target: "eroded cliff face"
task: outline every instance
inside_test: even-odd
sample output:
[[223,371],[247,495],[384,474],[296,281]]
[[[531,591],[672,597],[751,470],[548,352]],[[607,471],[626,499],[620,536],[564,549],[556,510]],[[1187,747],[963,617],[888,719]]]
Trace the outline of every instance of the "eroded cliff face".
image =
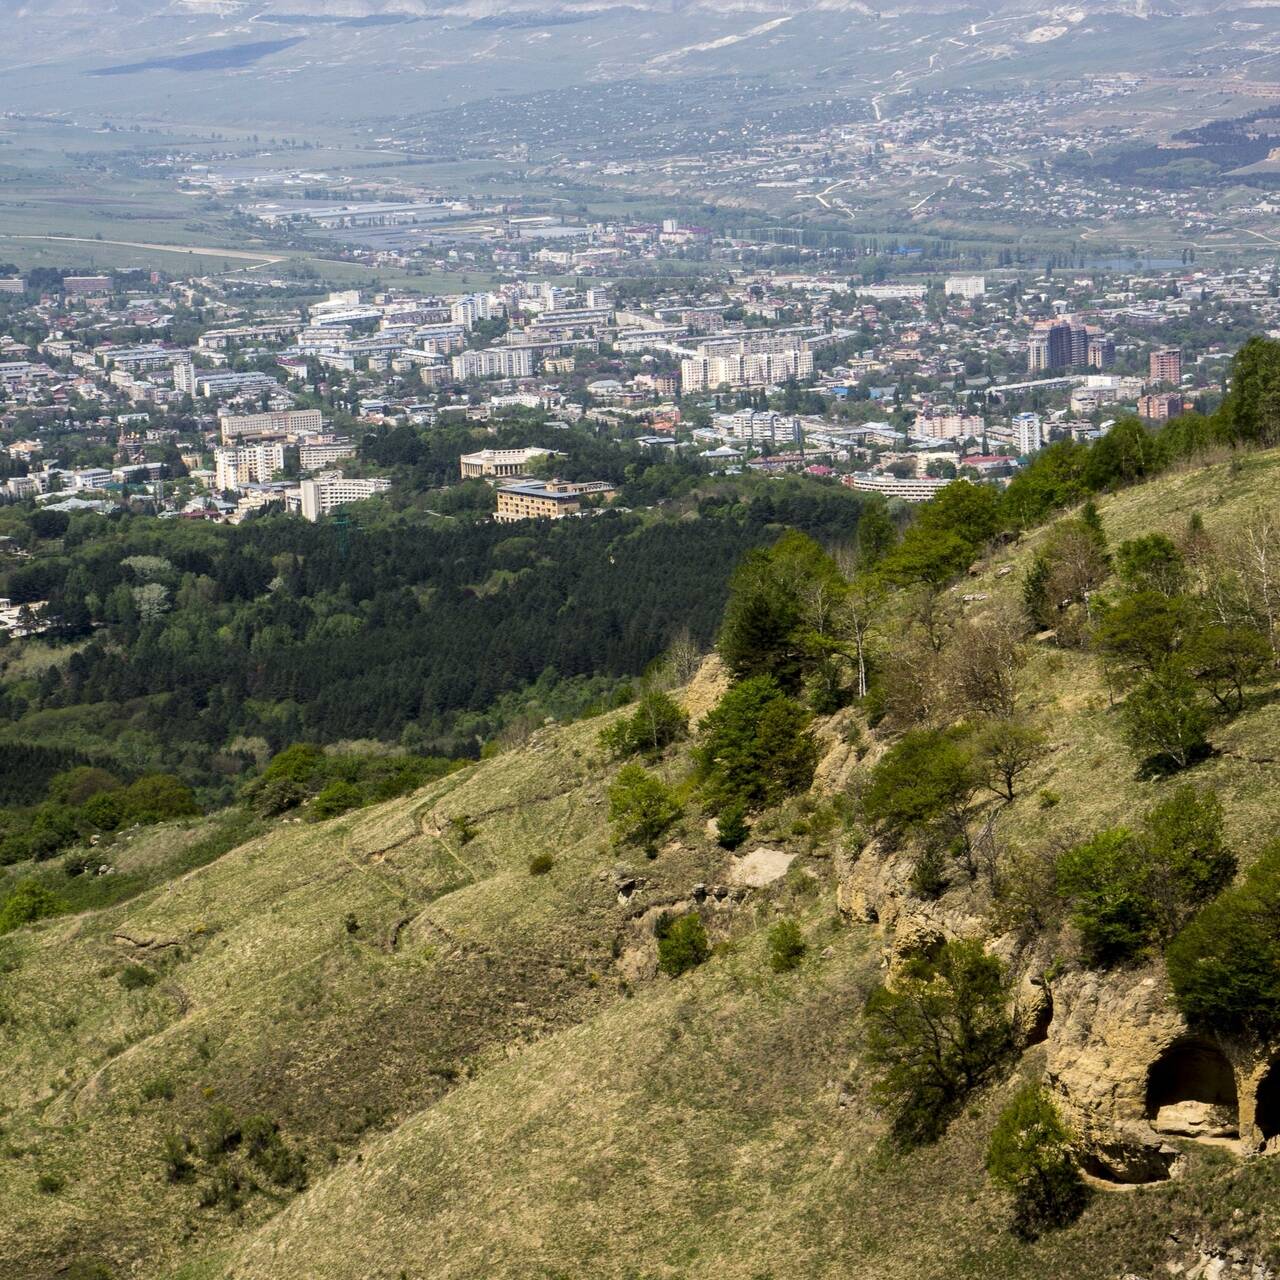
[[[1082,1166],[1094,1178],[1119,1185],[1158,1181],[1178,1174],[1180,1150],[1173,1140],[1190,1139],[1220,1144],[1243,1154],[1280,1152],[1280,1067],[1271,1053],[1193,1032],[1174,1005],[1162,964],[1111,972],[1070,969],[1056,973],[1055,957],[1044,943],[1023,946],[1011,935],[988,943],[1014,973],[1013,1018],[1021,1047],[1043,1044],[1045,1081],[1079,1140]],[[885,852],[873,844],[859,855],[847,855],[837,867],[839,910],[850,920],[878,925],[883,935],[882,962],[889,980],[905,959],[933,951],[949,938],[982,935],[988,924],[962,894],[927,903],[914,898],[909,889],[910,858],[901,852]]]

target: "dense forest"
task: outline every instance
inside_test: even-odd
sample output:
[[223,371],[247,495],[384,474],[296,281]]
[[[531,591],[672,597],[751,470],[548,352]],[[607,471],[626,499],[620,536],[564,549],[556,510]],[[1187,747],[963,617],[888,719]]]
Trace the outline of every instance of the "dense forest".
[[793,525],[831,542],[854,537],[864,499],[837,485],[795,482],[714,482],[664,517],[610,510],[594,519],[512,526],[481,521],[390,518],[351,528],[274,516],[229,527],[182,521],[11,511],[6,518],[29,553],[9,571],[4,592],[17,602],[47,601],[54,646],[72,646],[69,659],[10,672],[0,689],[1,739],[38,741],[126,774],[163,767],[214,796],[264,752],[298,741],[330,742],[371,737],[431,755],[476,755],[484,739],[520,713],[579,712],[624,677],[638,674],[684,632],[705,647],[717,627],[730,574],[743,553]]

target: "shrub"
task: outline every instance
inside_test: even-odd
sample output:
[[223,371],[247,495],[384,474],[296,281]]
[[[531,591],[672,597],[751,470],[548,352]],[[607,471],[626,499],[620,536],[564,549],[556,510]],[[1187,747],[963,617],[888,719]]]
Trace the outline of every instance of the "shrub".
[[1072,920],[1079,931],[1087,962],[1104,967],[1129,959],[1149,945],[1166,945],[1197,909],[1230,881],[1236,869],[1236,857],[1224,844],[1222,807],[1215,794],[1185,785],[1146,813],[1137,832],[1124,827],[1104,831],[1058,857],[1057,888],[1071,902]]
[[200,1189],[199,1201],[200,1207],[211,1208],[219,1205],[230,1212],[242,1204],[244,1199],[242,1182],[238,1174],[226,1164],[218,1164]]
[[141,1088],[141,1095],[144,1101],[153,1101],[158,1100],[171,1101],[175,1095],[175,1088],[171,1077],[164,1075],[160,1075],[151,1078],[144,1082]]
[[1154,930],[1155,912],[1149,889],[1150,869],[1134,833],[1123,827],[1100,833],[1063,854],[1057,862],[1058,887],[1072,901],[1072,921],[1080,933],[1082,950],[1088,964],[1103,967],[1128,959],[1141,950]]
[[120,797],[123,814],[121,822],[157,823],[200,814],[200,810],[189,787],[174,776],[165,774],[151,774],[140,778],[123,791]]
[[268,1117],[259,1115],[247,1118],[241,1126],[244,1150],[248,1158],[276,1185],[301,1190],[306,1184],[305,1157],[299,1152],[288,1147],[281,1136],[278,1125]]
[[1088,1191],[1079,1174],[1071,1148],[1071,1137],[1046,1091],[1036,1083],[1024,1086],[1000,1115],[987,1151],[986,1168],[993,1181],[1014,1196],[1013,1233],[1024,1239],[1034,1239],[1044,1230],[1064,1226],[1077,1219],[1087,1203]]
[[608,794],[608,817],[614,829],[615,837],[620,843],[639,845],[652,857],[656,854],[657,842],[681,814],[681,807],[674,794],[661,780],[637,764],[629,764],[620,770]]
[[725,805],[720,812],[716,822],[718,843],[723,847],[730,850],[737,849],[746,839],[750,830],[747,821],[747,807],[744,801],[734,800]]
[[312,821],[322,821],[339,815],[362,805],[363,796],[359,788],[353,784],[339,779],[329,783],[317,794],[310,808],[309,817]]
[[65,1188],[66,1182],[65,1178],[59,1174],[46,1172],[38,1175],[36,1182],[37,1190],[43,1194],[57,1194]]
[[1178,663],[1170,661],[1165,663],[1129,694],[1121,709],[1126,741],[1145,769],[1156,774],[1173,772],[1187,767],[1205,756],[1209,750],[1207,737],[1211,717],[1199,687]]
[[658,966],[660,971],[674,978],[702,964],[710,954],[709,942],[703,923],[695,911],[672,919],[664,916],[659,922],[656,931],[658,939]]
[[28,879],[19,882],[0,906],[0,934],[8,933],[24,924],[57,914],[65,908],[62,901],[36,881]]
[[667,693],[656,689],[648,689],[642,695],[636,710],[631,716],[622,718],[600,734],[600,742],[616,759],[641,754],[649,758],[657,758],[665,748],[685,735],[688,725],[688,716]]
[[776,973],[789,972],[799,967],[807,949],[801,930],[794,920],[784,919],[779,921],[769,930],[768,939],[770,968]]
[[451,829],[461,845],[466,845],[478,835],[480,829],[469,814],[461,814],[450,818],[449,823]]
[[1196,915],[1171,943],[1166,956],[1169,978],[1179,1007],[1190,1023],[1227,1035],[1250,1036],[1265,1042],[1280,1034],[1280,841],[1267,846],[1239,885],[1226,890]]
[[549,873],[554,865],[554,859],[551,854],[545,852],[534,855],[529,861],[528,866],[529,875],[540,876]]
[[190,1158],[191,1144],[188,1138],[175,1133],[169,1133],[164,1140],[164,1162],[166,1177],[169,1182],[176,1183],[186,1181],[194,1171],[194,1166]]
[[695,752],[699,775],[708,804],[714,812],[737,800],[749,809],[769,807],[810,786],[817,761],[817,745],[808,730],[809,712],[783,693],[773,677],[765,675],[745,680],[731,687],[703,721],[703,742]]
[[909,732],[887,752],[874,769],[863,802],[865,815],[892,835],[902,835],[936,823],[948,837],[968,842],[968,820],[970,808],[984,777],[976,761],[965,729],[957,727],[944,730],[919,729]]
[[892,987],[882,985],[870,995],[864,1014],[867,1032],[865,1061],[876,1073],[871,1095],[889,1119],[892,1141],[906,1148],[939,1139],[973,1090],[986,1082],[1012,1050],[1012,1027],[1007,1010],[1007,978],[1001,961],[986,954],[979,939],[948,941],[934,958],[911,959]]
[[118,977],[121,986],[126,990],[136,990],[154,985],[158,978],[154,971],[141,964],[130,963],[121,970]]
[[240,1126],[229,1108],[219,1104],[211,1108],[206,1117],[204,1131],[201,1137],[200,1150],[202,1157],[208,1162],[216,1162],[239,1145],[242,1137]]

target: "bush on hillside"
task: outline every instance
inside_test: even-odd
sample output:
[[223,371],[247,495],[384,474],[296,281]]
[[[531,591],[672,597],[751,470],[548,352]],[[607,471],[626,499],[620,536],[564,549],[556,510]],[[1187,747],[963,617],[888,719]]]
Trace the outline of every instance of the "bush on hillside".
[[1240,884],[1226,890],[1201,910],[1170,944],[1166,956],[1169,978],[1179,1007],[1190,1024],[1230,1036],[1248,1036],[1265,1043],[1280,1034],[1280,841],[1267,846]]
[[1088,1190],[1081,1178],[1071,1147],[1071,1137],[1046,1091],[1036,1083],[1024,1086],[1000,1115],[988,1148],[985,1167],[994,1182],[1012,1195],[1014,1203],[1013,1232],[1022,1239],[1033,1240],[1046,1230],[1066,1226],[1080,1215],[1088,1202]]
[[1059,856],[1056,868],[1057,890],[1069,901],[1072,921],[1078,931],[1086,963],[1104,968],[1131,959],[1152,946],[1166,945],[1197,909],[1233,878],[1237,859],[1224,843],[1222,806],[1214,793],[1183,786],[1147,812],[1137,830],[1119,827],[1104,831]]
[[730,688],[703,721],[703,740],[695,752],[699,778],[709,808],[715,813],[737,801],[751,810],[772,807],[792,794],[809,788],[817,762],[818,746],[808,730],[810,716],[801,705],[784,694],[773,677],[765,675],[741,681]]
[[1208,736],[1212,715],[1200,688],[1182,664],[1171,659],[1146,678],[1126,697],[1121,709],[1124,737],[1144,772],[1152,776],[1168,774],[1187,768],[1206,757],[1210,751]]
[[657,924],[656,933],[658,941],[658,967],[661,972],[674,978],[702,964],[710,955],[710,947],[705,928],[697,912],[690,912],[674,918],[664,917]]
[[615,759],[639,755],[652,759],[659,756],[668,746],[684,737],[688,727],[688,715],[664,690],[648,689],[641,696],[635,712],[619,720],[600,734],[600,742]]
[[651,857],[656,856],[658,841],[680,816],[682,808],[673,791],[656,776],[637,764],[629,764],[620,770],[608,793],[608,816],[614,830],[615,839],[620,843],[638,845]]
[[62,901],[50,891],[35,881],[27,879],[19,882],[0,905],[0,934],[11,932],[25,924],[58,914],[63,908]]
[[898,1146],[909,1147],[938,1140],[973,1090],[987,1082],[1009,1057],[1014,1042],[1007,1007],[1008,983],[1003,963],[985,952],[979,939],[966,939],[947,942],[935,956],[910,959],[892,986],[882,985],[871,994],[864,1012],[867,1035],[865,1061],[876,1072],[871,1094],[889,1120],[891,1137]]
[[942,730],[918,729],[907,733],[885,753],[872,772],[870,784],[862,800],[866,818],[879,825],[884,832],[896,838],[933,829],[948,841],[955,840],[968,845],[968,825],[972,804],[983,783],[983,773],[976,760],[966,727],[954,727]]
[[803,935],[797,923],[790,919],[784,919],[779,921],[770,928],[768,936],[769,967],[776,973],[789,972],[799,967],[807,950]]

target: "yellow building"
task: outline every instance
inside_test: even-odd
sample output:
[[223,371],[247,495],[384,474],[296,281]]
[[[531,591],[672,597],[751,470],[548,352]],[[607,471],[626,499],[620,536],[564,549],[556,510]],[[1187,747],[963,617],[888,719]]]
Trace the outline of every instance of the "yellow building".
[[494,517],[497,522],[509,522],[527,519],[557,519],[578,514],[584,507],[588,499],[599,498],[606,502],[614,498],[615,490],[607,481],[568,482],[553,480],[546,482],[537,481],[500,487],[497,491],[497,509]]

